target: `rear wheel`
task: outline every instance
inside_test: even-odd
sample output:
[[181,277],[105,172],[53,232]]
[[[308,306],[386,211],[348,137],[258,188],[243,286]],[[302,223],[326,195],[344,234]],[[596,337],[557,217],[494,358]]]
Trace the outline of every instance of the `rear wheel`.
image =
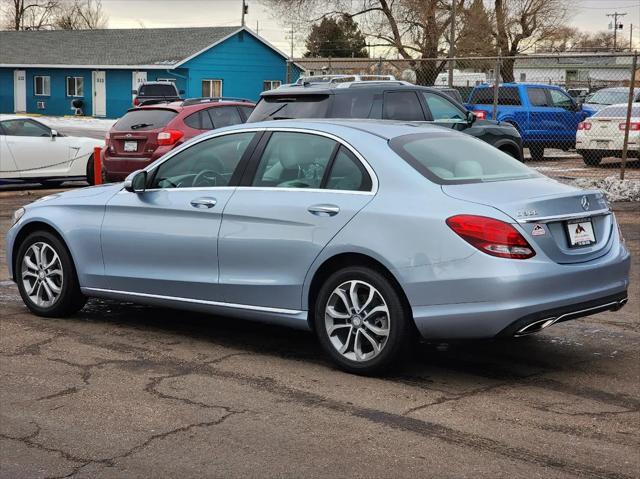
[[591,151],[584,151],[580,154],[582,154],[584,163],[589,166],[597,166],[601,163],[602,159],[603,158],[601,154]]
[[28,308],[35,314],[46,317],[61,317],[68,316],[76,312],[84,306],[86,299],[81,293],[74,265],[64,244],[54,235],[45,231],[39,231],[30,234],[20,245],[16,259],[15,275],[21,297]]
[[373,374],[382,372],[397,364],[410,345],[414,330],[410,326],[410,316],[393,284],[379,272],[365,267],[354,266],[345,268],[334,273],[325,281],[318,294],[315,310],[315,325],[316,333],[323,348],[340,368],[351,373],[364,374]]
[[95,155],[91,154],[88,160],[86,171],[87,182],[91,185],[95,185],[96,183],[95,179],[94,166],[94,156]]
[[529,147],[529,148],[531,159],[534,161],[540,161],[544,159],[544,147],[539,145],[533,145]]

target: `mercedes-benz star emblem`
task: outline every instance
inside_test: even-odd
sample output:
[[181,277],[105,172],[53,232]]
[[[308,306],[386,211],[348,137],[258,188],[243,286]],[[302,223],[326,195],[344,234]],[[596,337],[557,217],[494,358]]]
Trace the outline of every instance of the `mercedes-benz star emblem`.
[[587,196],[582,196],[581,200],[580,202],[583,209],[583,210],[587,211],[588,210],[590,205],[589,200]]

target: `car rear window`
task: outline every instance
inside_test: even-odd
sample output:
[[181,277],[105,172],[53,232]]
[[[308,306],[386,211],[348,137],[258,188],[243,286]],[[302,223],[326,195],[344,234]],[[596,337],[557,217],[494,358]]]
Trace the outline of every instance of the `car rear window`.
[[418,133],[396,137],[389,142],[390,148],[428,179],[438,184],[476,183],[522,179],[536,177],[540,175],[509,155],[482,141],[469,136],[444,134],[443,135]]
[[330,95],[322,94],[308,94],[304,95],[274,95],[264,96],[256,106],[247,122],[254,122],[275,119],[300,118],[325,118],[331,101]]
[[[593,115],[593,117],[613,117],[626,118],[627,109],[627,105],[621,106],[616,105],[604,108]],[[633,117],[640,117],[640,106],[633,105],[631,115]]]
[[178,113],[176,111],[167,109],[152,109],[142,108],[127,112],[124,116],[117,121],[113,127],[113,131],[137,131],[152,130],[162,128],[168,124],[172,119],[176,117]]
[[[498,96],[498,105],[520,105],[521,103],[518,88],[514,87],[499,87]],[[476,88],[472,93],[469,103],[476,104],[493,104],[494,96],[494,89],[491,87],[486,87],[484,88]]]
[[139,89],[138,96],[152,97],[161,96],[177,97],[177,90],[173,84],[168,83],[166,84],[151,84],[141,85]]

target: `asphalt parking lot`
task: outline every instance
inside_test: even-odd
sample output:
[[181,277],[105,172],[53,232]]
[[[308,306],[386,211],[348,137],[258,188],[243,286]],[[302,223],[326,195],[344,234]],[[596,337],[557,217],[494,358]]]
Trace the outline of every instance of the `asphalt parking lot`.
[[72,319],[46,320],[30,315],[8,277],[4,254],[4,236],[14,209],[52,190],[0,190],[0,378],[0,478],[242,477],[319,477],[558,478],[562,477],[631,478],[640,477],[640,351],[640,277],[640,217],[637,204],[618,204],[614,207],[633,257],[630,303],[622,310],[559,324],[538,335],[520,340],[421,345],[404,368],[385,378],[366,378],[341,373],[326,359],[310,334],[239,320],[94,300]]

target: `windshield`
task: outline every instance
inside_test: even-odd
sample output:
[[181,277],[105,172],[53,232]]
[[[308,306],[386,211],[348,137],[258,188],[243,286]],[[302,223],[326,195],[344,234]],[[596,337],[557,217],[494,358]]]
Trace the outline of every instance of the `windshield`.
[[617,103],[627,103],[629,94],[628,90],[624,91],[610,90],[605,89],[594,93],[588,100],[588,103],[609,105]]
[[172,97],[176,97],[177,93],[176,89],[174,85],[170,83],[164,84],[147,84],[140,86],[138,96],[153,97],[161,97],[165,96]]
[[[607,117],[622,118],[626,118],[627,109],[627,105],[621,106],[615,105],[617,106],[611,106],[604,108],[593,115],[593,117]],[[632,108],[631,116],[636,117],[640,116],[640,105],[634,104]]]
[[425,177],[438,184],[449,184],[472,183],[512,180],[532,178],[540,175],[509,155],[482,141],[466,135],[455,135],[446,134],[440,135],[419,133],[396,137],[389,142],[390,147],[400,156]]
[[266,96],[261,99],[250,116],[247,122],[256,122],[265,120],[299,118],[322,118],[326,117],[330,103],[330,95],[317,95],[305,94],[307,95],[277,96]]
[[127,112],[124,116],[117,121],[113,127],[113,131],[137,131],[152,130],[162,128],[168,124],[171,120],[177,116],[177,112],[173,110],[163,109],[152,109],[142,108]]

